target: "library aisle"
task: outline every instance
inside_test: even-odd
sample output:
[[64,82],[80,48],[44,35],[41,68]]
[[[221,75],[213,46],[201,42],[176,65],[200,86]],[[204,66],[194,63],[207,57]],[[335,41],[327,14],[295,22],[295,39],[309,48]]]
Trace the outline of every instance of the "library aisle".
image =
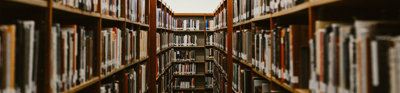
[[218,3],[213,12],[193,11],[189,13],[176,12],[168,4],[177,1],[159,0],[0,0],[0,93],[400,93],[400,0],[217,0],[211,3]]

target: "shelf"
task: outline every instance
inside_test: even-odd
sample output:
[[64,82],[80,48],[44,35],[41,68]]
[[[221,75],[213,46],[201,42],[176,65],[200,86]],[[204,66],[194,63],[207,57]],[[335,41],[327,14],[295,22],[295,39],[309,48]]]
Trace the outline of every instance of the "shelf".
[[173,63],[206,63],[203,61],[173,61]]
[[135,22],[127,19],[127,21],[125,22],[138,25],[145,27],[149,27],[149,25],[147,24],[142,23],[138,22]]
[[102,17],[100,15],[100,13],[85,11],[78,8],[74,8],[61,4],[61,2],[57,2],[59,3],[53,3],[53,9],[62,11],[75,14],[88,16],[98,18]]
[[217,65],[218,69],[222,72],[222,74],[228,75],[227,74],[226,72],[223,68],[217,61],[213,60],[213,61],[216,67]]
[[182,33],[201,33],[206,31],[203,30],[173,30],[173,32]]
[[238,62],[250,68],[252,68],[252,64],[250,63],[248,63],[244,60],[237,58],[239,57],[233,56],[232,55],[232,59],[236,60],[236,62]]
[[173,46],[173,48],[204,48],[204,46]]
[[[28,5],[40,7],[44,8],[47,7],[47,1],[43,0],[8,0],[10,1],[6,1],[7,2],[20,3],[18,4]],[[1,1],[0,3],[5,2],[5,1]]]
[[201,91],[208,90],[212,90],[212,88],[175,88],[172,90],[179,91]]
[[256,21],[265,20],[271,18],[272,18],[288,15],[301,11],[308,9],[310,7],[314,7],[323,5],[333,3],[340,1],[344,1],[342,0],[315,0],[313,1],[305,2],[301,4],[300,4],[288,9],[279,11],[275,13],[269,14],[264,15],[259,17],[253,18],[252,19],[241,22],[234,24],[233,23],[233,27],[235,27],[251,23]]
[[180,77],[200,77],[205,76],[204,72],[203,74],[173,74],[173,76]]
[[97,82],[100,81],[99,77],[96,77],[92,78],[93,79],[87,81],[84,83],[78,85],[64,92],[65,93],[74,93],[79,91],[91,85],[92,85]]
[[217,29],[215,30],[217,31],[227,29],[227,27],[225,26]]
[[156,55],[157,55],[171,49],[173,47],[168,47],[164,49],[163,49],[156,53]]
[[115,21],[125,22],[125,18],[114,17],[107,15],[103,15],[101,16],[102,18],[103,19]]
[[304,89],[296,91],[294,90],[295,89],[285,83],[282,82],[275,78],[268,76],[267,76],[262,72],[261,72],[254,68],[252,68],[252,65],[243,60],[240,59],[234,56],[232,56],[233,59],[242,64],[252,69],[252,73],[253,72],[257,74],[265,79],[271,81],[280,86],[293,93],[293,92],[300,93],[305,93],[302,91],[307,91]]
[[164,68],[164,70],[156,77],[156,81],[158,81],[160,76],[164,75],[168,70],[171,66],[172,67],[171,63],[167,64],[166,68]]
[[214,61],[214,59],[208,58],[204,60],[208,61]]
[[205,45],[205,47],[216,47],[213,45]]
[[226,54],[228,53],[226,51],[215,46],[213,46],[217,49],[215,50],[218,50]]

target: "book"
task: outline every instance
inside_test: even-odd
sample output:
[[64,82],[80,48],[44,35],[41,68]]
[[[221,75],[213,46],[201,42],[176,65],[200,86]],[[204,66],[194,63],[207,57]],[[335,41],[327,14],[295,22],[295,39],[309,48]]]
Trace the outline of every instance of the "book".
[[140,59],[144,58],[148,56],[147,51],[148,51],[147,47],[148,49],[147,45],[148,37],[148,31],[142,30],[140,30],[139,33],[140,33],[139,37],[139,41],[140,47],[139,46],[140,50],[139,48],[140,52],[139,50],[140,54],[140,58],[139,56]]
[[196,50],[175,50],[172,52],[174,56],[173,55],[173,60],[176,61],[196,61]]
[[180,64],[174,64],[174,74],[185,75],[191,74],[195,74],[197,73],[196,70],[196,64],[194,63],[184,63]]
[[175,42],[173,42],[175,46],[198,46],[197,41],[198,43],[198,40],[197,35],[187,34],[183,34],[185,35],[173,35],[175,36],[174,41]]

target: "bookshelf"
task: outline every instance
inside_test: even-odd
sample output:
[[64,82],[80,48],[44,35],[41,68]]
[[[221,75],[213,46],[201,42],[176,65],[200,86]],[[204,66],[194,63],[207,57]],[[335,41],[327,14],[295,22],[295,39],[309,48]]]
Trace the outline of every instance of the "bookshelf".
[[[85,29],[90,30],[89,32],[93,32],[93,41],[94,46],[89,47],[93,49],[93,56],[92,62],[101,63],[102,55],[103,51],[101,46],[102,42],[99,38],[103,37],[98,32],[102,32],[103,28],[118,27],[121,31],[121,33],[125,33],[126,29],[129,29],[137,31],[142,30],[149,30],[148,20],[146,19],[142,22],[128,20],[121,11],[120,17],[113,17],[99,13],[101,9],[94,11],[86,11],[78,8],[74,8],[52,0],[5,0],[0,2],[2,7],[0,9],[2,12],[9,13],[1,17],[2,23],[11,23],[17,20],[33,20],[40,26],[41,36],[49,39],[43,40],[43,44],[38,46],[43,47],[41,64],[37,69],[41,72],[36,75],[37,80],[36,89],[37,92],[45,93],[58,92],[70,93],[90,91],[93,92],[100,92],[100,87],[105,83],[116,80],[120,81],[119,85],[124,85],[123,73],[124,73],[131,69],[137,69],[138,65],[146,64],[149,60],[149,55],[143,55],[139,58],[139,52],[135,50],[136,57],[135,57],[125,61],[125,55],[121,56],[122,60],[118,62],[122,65],[104,74],[101,74],[101,64],[93,64],[93,76],[89,79],[86,80],[67,89],[55,90],[55,87],[51,88],[52,80],[51,69],[56,67],[51,66],[52,62],[49,55],[54,55],[50,47],[52,47],[50,41],[54,32],[52,30],[53,23],[58,23],[62,25],[71,24],[76,24],[79,26],[85,26]],[[16,16],[20,13],[12,12],[22,10],[29,11],[33,11],[38,13],[28,12],[25,15],[37,16],[38,15],[43,17],[32,18],[20,16]],[[150,15],[148,13],[149,9],[144,9],[143,13],[146,17]],[[120,90],[125,90],[125,88],[121,86]],[[126,7],[121,6],[121,9],[126,9]],[[127,50],[124,46],[121,50]],[[125,42],[121,42],[121,45],[126,44]],[[137,43],[136,49],[140,47]],[[133,40],[138,40],[140,38],[136,38]],[[4,11],[9,8],[11,10]],[[8,16],[15,16],[15,17],[6,17]],[[113,79],[109,77],[117,77]],[[101,2],[97,4],[100,6]],[[150,2],[144,2],[148,4]],[[147,91],[148,89],[141,91]],[[125,41],[125,37],[122,37],[123,38]],[[9,18],[11,19],[4,19]]]
[[[272,33],[286,33],[281,30],[289,30],[284,36],[300,38],[298,42],[302,42],[301,46],[312,51],[314,47],[322,48],[331,47],[327,45],[312,45],[321,38],[325,38],[329,36],[317,35],[315,33],[329,33],[320,30],[328,30],[323,26],[348,26],[349,24],[357,29],[353,23],[360,22],[359,19],[390,20],[398,20],[398,8],[399,1],[381,0],[297,0],[303,2],[272,10],[259,14],[248,14],[248,18],[238,19],[235,0],[223,0],[213,13],[174,13],[163,0],[140,0],[144,5],[134,7],[139,11],[136,17],[130,16],[124,11],[120,11],[121,15],[110,13],[102,13],[103,8],[86,10],[69,6],[55,0],[1,0],[0,9],[4,14],[0,15],[1,24],[15,24],[16,19],[25,20],[33,20],[38,34],[41,38],[35,38],[38,44],[41,55],[36,57],[40,65],[34,69],[41,73],[35,74],[37,79],[36,86],[35,90],[40,93],[62,92],[66,93],[85,92],[95,92],[100,93],[104,87],[119,83],[119,91],[127,92],[130,88],[123,86],[131,80],[125,79],[130,75],[136,75],[137,81],[135,92],[146,92],[150,93],[161,92],[183,92],[193,91],[198,92],[235,93],[239,92],[235,85],[235,74],[240,74],[241,70],[248,71],[247,75],[251,78],[248,84],[254,85],[253,78],[261,78],[271,90],[282,92],[307,93],[325,91],[314,87],[309,88],[309,82],[302,85],[281,77],[297,78],[297,82],[305,82],[303,78],[315,80],[309,76],[323,78],[329,76],[320,74],[327,70],[321,71],[309,66],[299,65],[303,62],[312,62],[310,56],[321,57],[305,51],[300,51],[301,47],[294,46],[295,50],[283,50],[292,44],[277,39],[286,39]],[[92,71],[84,82],[76,83],[65,89],[55,89],[53,78],[54,60],[53,43],[54,32],[53,28],[57,24],[64,26],[72,24],[77,26],[76,31],[83,25],[86,32],[92,32],[90,38],[92,46],[86,49],[92,50],[89,54],[94,58],[77,58],[72,60],[79,62],[83,59],[90,59],[92,63],[89,67]],[[364,80],[375,81],[371,75],[376,72],[372,72],[373,54],[380,51],[367,50],[374,46],[367,44],[366,51],[358,50],[353,54],[365,61],[355,63],[361,65],[360,70],[350,70],[354,71],[364,71],[368,73],[358,73]],[[112,32],[120,33],[120,61],[110,62],[117,66],[108,69],[106,62],[109,57],[104,54],[109,53],[103,39],[110,38],[106,33],[118,36]],[[196,82],[207,81],[203,78],[211,77],[212,86],[207,88],[205,84],[196,84],[195,88],[174,88],[176,78],[195,78]],[[177,64],[194,64],[197,68],[196,74],[176,74],[174,70]],[[178,50],[190,51],[195,50],[194,60],[178,61],[172,59]],[[197,45],[174,45],[174,38],[179,35],[183,37],[196,36]],[[187,28],[177,29],[177,19],[192,19],[199,20],[198,27],[196,21],[192,21],[196,26]],[[242,46],[244,42],[240,41],[240,47],[245,47],[249,50],[237,50],[238,39],[232,39],[239,34],[243,35],[244,33],[248,34],[247,46]],[[378,88],[372,85],[373,82],[361,83],[358,91],[367,92],[376,92]],[[270,38],[267,42],[283,42],[288,43],[281,45],[271,45],[267,48],[259,46],[261,41],[266,41],[266,37]],[[291,64],[306,68],[307,70],[296,68],[291,72],[284,66]],[[367,33],[371,40],[381,39]],[[333,78],[351,78],[339,74]],[[235,53],[239,51],[249,53],[244,56]],[[79,47],[76,57],[85,54],[81,52]],[[316,76],[308,70],[320,71]],[[128,9],[122,1],[121,10]],[[294,35],[290,34],[291,31],[301,31]],[[357,36],[356,40],[364,40],[365,38]],[[101,6],[103,2],[99,0],[96,5]],[[296,28],[291,26],[303,26],[307,28]],[[294,73],[292,77],[283,72]],[[368,40],[360,45],[372,43]],[[270,63],[279,61],[286,60],[282,63]],[[27,11],[22,13],[18,13],[13,11]],[[314,52],[323,53],[314,48]],[[323,64],[318,62],[305,64]],[[267,35],[261,38],[256,35]],[[361,58],[366,55],[372,58]],[[265,64],[270,65],[265,67],[259,66]],[[246,88],[246,92],[254,91]],[[82,35],[78,31],[75,35]],[[272,64],[276,65],[272,71]],[[345,89],[342,91],[350,91],[350,89]],[[306,37],[298,37],[300,34]],[[146,44],[138,44],[142,41]],[[313,83],[321,83],[320,80]],[[311,46],[306,44],[312,42]],[[333,87],[344,87],[342,85]],[[393,47],[386,47],[392,50]],[[261,53],[256,50],[263,50]],[[131,45],[134,41],[136,45]],[[267,67],[271,67],[266,72]],[[325,23],[325,21],[333,21]],[[321,66],[329,68],[329,66]],[[282,53],[275,53],[277,51]]]

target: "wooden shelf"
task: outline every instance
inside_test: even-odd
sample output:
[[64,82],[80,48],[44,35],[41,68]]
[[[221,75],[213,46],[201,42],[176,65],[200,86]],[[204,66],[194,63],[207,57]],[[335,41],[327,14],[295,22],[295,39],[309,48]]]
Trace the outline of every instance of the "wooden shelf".
[[62,5],[61,2],[57,2],[59,3],[53,3],[53,9],[62,11],[75,14],[80,15],[88,16],[97,18],[101,18],[100,13],[94,12],[85,11],[77,8],[73,8],[65,5]]
[[171,63],[206,63],[203,61],[174,61]]
[[[18,4],[28,5],[40,7],[44,8],[47,7],[47,1],[43,0],[10,0],[6,1],[7,2],[20,3]],[[5,1],[1,1],[0,3],[3,2],[5,2]]]
[[[237,62],[250,68],[251,68],[252,72],[256,73],[257,75],[262,77],[267,80],[271,81],[285,89],[291,92],[296,92],[295,89],[285,83],[282,82],[277,79],[270,76],[266,76],[263,72],[258,71],[257,69],[253,68],[251,64],[234,56],[232,57],[234,60],[238,60],[235,62]],[[304,89],[300,90],[299,89],[297,93],[304,93],[302,92],[306,90]]]
[[217,61],[213,60],[214,63],[217,67],[222,73],[223,74],[227,75],[226,71],[223,69],[223,68]]
[[205,76],[204,72],[203,74],[173,74],[173,76],[180,77],[201,77]]
[[173,30],[173,32],[182,33],[201,33],[206,31],[203,30]]
[[173,46],[173,48],[204,48],[204,46]]
[[248,20],[234,24],[233,27],[235,27],[251,23],[257,21],[264,20],[268,20],[266,19],[272,18],[288,15],[301,11],[308,9],[310,7],[314,7],[323,5],[333,3],[340,1],[344,1],[342,0],[313,0],[315,1],[305,2],[304,3],[294,6],[293,8],[289,8],[289,9],[276,12],[277,13],[268,14]]
[[248,63],[244,60],[237,58],[239,57],[233,56],[232,57],[234,61],[235,59],[237,63],[238,62],[250,68],[252,68],[252,64],[250,63]]
[[173,47],[168,47],[166,48],[161,50],[156,53],[156,55],[160,55],[159,54],[171,49]]
[[177,91],[201,91],[208,90],[212,90],[212,88],[175,88],[172,90]]
[[164,75],[168,70],[171,66],[172,68],[172,63],[168,63],[170,64],[167,64],[166,68],[164,68],[164,70],[156,77],[156,81],[158,81],[160,76]]
[[110,20],[115,21],[125,22],[125,18],[114,17],[106,15],[102,15],[102,19]]
[[215,30],[217,31],[227,29],[227,27],[225,26],[217,29]]
[[149,25],[147,24],[142,23],[138,22],[135,22],[127,19],[127,21],[125,22],[138,25],[145,27],[149,27]]
[[227,54],[227,51],[226,51],[215,46],[214,46],[216,50],[218,50],[224,53],[225,54]]
[[65,93],[74,93],[79,91],[89,86],[94,84],[99,81],[100,81],[99,77],[93,77],[92,79],[87,81],[84,83],[78,85],[64,92]]

